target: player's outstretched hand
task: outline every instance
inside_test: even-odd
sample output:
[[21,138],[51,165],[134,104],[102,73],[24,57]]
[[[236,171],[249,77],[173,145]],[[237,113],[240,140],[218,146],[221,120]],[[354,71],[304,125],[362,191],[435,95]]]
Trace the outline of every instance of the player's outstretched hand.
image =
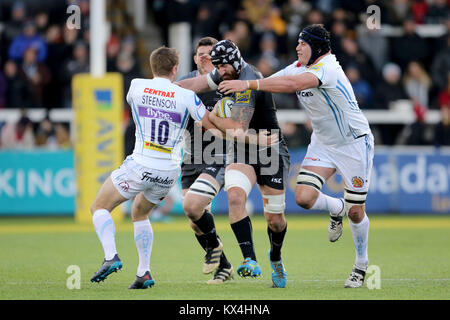
[[244,91],[248,89],[248,86],[247,81],[237,80],[224,80],[226,81],[222,81],[219,85],[219,91],[226,95],[235,92],[239,92]]

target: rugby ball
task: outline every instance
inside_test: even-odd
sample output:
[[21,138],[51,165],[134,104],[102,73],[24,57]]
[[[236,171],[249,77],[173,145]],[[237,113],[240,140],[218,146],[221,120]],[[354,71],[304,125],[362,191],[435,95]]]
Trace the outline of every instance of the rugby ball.
[[218,101],[217,115],[222,118],[227,118],[231,116],[232,107],[235,102],[233,98],[231,97],[225,97]]

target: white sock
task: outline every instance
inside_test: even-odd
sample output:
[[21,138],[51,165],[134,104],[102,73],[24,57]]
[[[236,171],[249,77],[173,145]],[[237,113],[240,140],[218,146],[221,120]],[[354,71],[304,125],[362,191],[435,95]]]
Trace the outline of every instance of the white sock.
[[331,215],[336,215],[340,213],[342,211],[343,207],[343,203],[340,199],[331,197],[326,195],[321,192],[319,192],[319,196],[314,204],[311,208],[313,210],[322,210],[329,211]]
[[356,255],[355,264],[357,267],[363,270],[366,270],[368,265],[368,246],[369,224],[370,226],[369,220],[366,214],[363,219],[360,223],[354,224],[349,218],[349,225],[352,232]]
[[146,220],[134,222],[134,233],[135,241],[139,257],[139,263],[137,271],[137,276],[143,276],[146,271],[150,271],[150,258],[152,249],[153,239],[153,232],[152,227],[150,222],[147,218]]
[[115,226],[113,220],[109,211],[105,209],[100,209],[95,211],[93,215],[93,223],[98,237],[103,247],[106,260],[111,260],[117,252],[115,242]]

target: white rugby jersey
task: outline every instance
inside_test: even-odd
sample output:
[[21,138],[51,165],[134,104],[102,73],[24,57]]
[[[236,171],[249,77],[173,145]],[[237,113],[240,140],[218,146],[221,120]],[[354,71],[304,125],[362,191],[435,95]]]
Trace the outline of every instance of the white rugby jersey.
[[133,153],[134,160],[140,164],[147,167],[170,170],[179,166],[181,159],[181,150],[183,145],[184,131],[189,119],[189,115],[196,121],[200,121],[205,114],[206,110],[202,102],[194,92],[180,87],[174,84],[169,79],[156,77],[153,79],[136,79],[132,80],[126,99],[131,108],[136,128],[135,134],[136,138],[135,147]]
[[297,75],[305,72],[309,72],[315,75],[322,82],[319,87],[296,92],[297,97],[303,107],[304,107],[311,122],[313,131],[311,139],[316,139],[323,144],[328,145],[341,145],[349,143],[353,141],[360,136],[371,132],[368,121],[359,108],[351,85],[342,68],[336,59],[335,55],[329,54],[321,59],[319,62],[309,67],[301,66],[297,61],[276,73],[270,77]]

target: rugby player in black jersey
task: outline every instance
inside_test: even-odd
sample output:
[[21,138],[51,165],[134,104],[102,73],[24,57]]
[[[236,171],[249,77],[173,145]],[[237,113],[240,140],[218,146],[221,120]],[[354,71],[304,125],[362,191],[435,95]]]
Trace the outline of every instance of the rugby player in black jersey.
[[[207,274],[215,271],[213,278],[209,280],[207,284],[221,284],[233,277],[234,270],[223,251],[223,245],[216,233],[213,215],[210,213],[211,202],[224,185],[225,161],[225,144],[223,140],[212,135],[211,139],[218,139],[223,151],[213,154],[220,161],[204,161],[203,152],[210,144],[217,142],[203,139],[202,129],[194,125],[194,121],[190,119],[185,130],[190,133],[186,137],[186,147],[181,168],[182,174],[181,185],[182,183],[183,208],[198,241],[206,253],[202,271]],[[218,41],[210,37],[203,37],[196,43],[194,59],[197,69],[180,78],[178,81],[196,77],[200,75],[205,75],[214,69],[211,61],[210,52],[212,48]],[[211,111],[223,95],[216,91],[210,91],[198,95],[208,110]]]
[[[227,118],[219,118],[214,111],[210,113],[210,121],[226,134],[240,136],[235,132],[248,132],[253,130],[257,135],[264,131],[279,132],[279,142],[269,147],[259,146],[255,149],[244,143],[240,142],[234,142],[228,150],[224,189],[227,193],[229,209],[229,218],[232,229],[240,246],[244,261],[236,270],[241,277],[256,277],[261,275],[261,269],[257,261],[252,236],[252,224],[245,207],[248,196],[254,185],[258,184],[263,200],[264,214],[268,224],[267,230],[270,242],[270,248],[268,253],[272,269],[272,280],[274,287],[286,287],[287,276],[281,256],[281,249],[287,228],[284,212],[285,206],[285,192],[289,168],[289,153],[285,142],[281,134],[276,115],[276,109],[271,93],[253,90],[246,90],[231,94],[235,102],[232,108],[231,116]],[[192,90],[198,93],[217,89],[220,81],[236,79],[243,80],[250,80],[261,79],[262,75],[255,68],[244,61],[236,45],[231,40],[223,40],[215,44],[211,52],[211,61],[216,68],[206,75],[196,77],[178,82],[181,86]]]

